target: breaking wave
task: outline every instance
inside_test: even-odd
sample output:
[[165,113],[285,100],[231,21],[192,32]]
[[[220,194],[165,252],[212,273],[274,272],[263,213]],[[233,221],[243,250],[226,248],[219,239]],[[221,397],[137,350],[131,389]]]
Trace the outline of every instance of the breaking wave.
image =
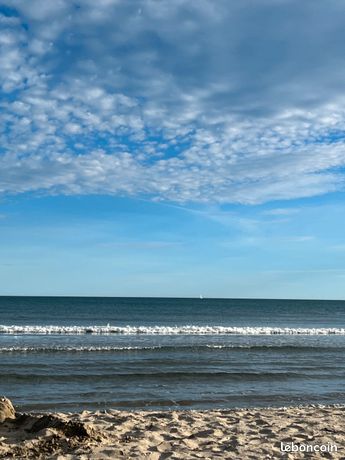
[[122,335],[345,335],[345,328],[312,328],[248,327],[212,326],[185,325],[179,326],[112,326],[108,324],[103,326],[99,325],[87,326],[60,326],[48,325],[44,326],[38,325],[0,325],[0,334],[25,335],[80,335],[84,334],[103,335],[113,335],[117,334]]
[[217,350],[224,351],[228,350],[235,351],[247,350],[260,351],[308,351],[312,350],[322,352],[326,350],[328,352],[333,352],[345,351],[345,346],[297,345],[287,345],[283,344],[279,345],[263,345],[233,344],[220,345],[216,344],[207,344],[205,345],[176,345],[168,346],[164,345],[158,346],[73,346],[20,346],[0,347],[0,354],[9,353],[89,353],[96,352],[100,353],[133,352],[188,352],[200,352],[210,350]]

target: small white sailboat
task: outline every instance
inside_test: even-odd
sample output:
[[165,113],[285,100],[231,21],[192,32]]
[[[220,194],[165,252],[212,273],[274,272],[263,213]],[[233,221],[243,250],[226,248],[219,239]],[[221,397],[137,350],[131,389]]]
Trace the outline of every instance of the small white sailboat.
[[205,298],[200,294],[199,296],[200,300],[203,300]]

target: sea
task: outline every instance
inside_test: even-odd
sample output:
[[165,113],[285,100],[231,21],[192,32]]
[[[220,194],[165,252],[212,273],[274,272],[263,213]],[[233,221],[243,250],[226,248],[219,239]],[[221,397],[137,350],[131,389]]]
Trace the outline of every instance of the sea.
[[55,297],[0,297],[0,394],[9,397],[20,411],[71,411],[121,409],[125,410],[180,409],[221,409],[239,407],[256,407],[345,403],[345,301],[238,299]]

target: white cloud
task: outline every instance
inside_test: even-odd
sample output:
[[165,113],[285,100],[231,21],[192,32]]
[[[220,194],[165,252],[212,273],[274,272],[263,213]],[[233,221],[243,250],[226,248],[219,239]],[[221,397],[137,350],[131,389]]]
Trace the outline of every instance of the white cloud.
[[[0,83],[4,97],[0,109],[0,190],[3,194],[33,192],[76,194],[99,193],[144,196],[157,200],[254,204],[267,201],[314,196],[343,189],[345,158],[345,102],[343,96],[343,30],[339,15],[345,8],[342,2],[336,1],[326,7],[320,1],[312,6],[293,1],[275,2],[267,1],[257,6],[245,1],[239,5],[220,0],[216,3],[206,0],[193,4],[184,0],[158,1],[152,0],[127,2],[120,0],[106,0],[96,3],[86,0],[76,3],[63,0],[52,2],[16,0],[4,3],[18,14],[0,15],[1,38]],[[301,18],[303,14],[310,17],[307,29]],[[320,33],[323,38],[324,53],[320,54]],[[286,16],[292,19],[287,27]]]

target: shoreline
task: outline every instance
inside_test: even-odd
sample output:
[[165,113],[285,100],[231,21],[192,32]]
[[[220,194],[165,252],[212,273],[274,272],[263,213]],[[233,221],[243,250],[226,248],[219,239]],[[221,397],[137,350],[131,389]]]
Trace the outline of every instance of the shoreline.
[[343,458],[345,450],[344,404],[311,404],[279,407],[199,410],[190,409],[172,410],[117,410],[85,411],[78,413],[48,413],[44,412],[16,413],[16,418],[0,423],[0,458],[71,459],[105,459],[132,458],[158,460],[170,459],[217,458],[241,459],[268,458],[305,458],[305,453],[281,451],[282,444],[287,447],[292,443],[297,446],[329,446],[336,445],[337,451],[324,453],[324,458]]
[[113,412],[120,413],[141,413],[145,414],[154,412],[157,413],[183,412],[190,413],[196,412],[197,413],[220,412],[239,412],[254,411],[285,410],[308,409],[345,409],[345,403],[331,403],[327,404],[319,403],[306,403],[304,404],[276,405],[258,406],[256,405],[243,407],[239,406],[216,408],[195,409],[191,408],[159,408],[155,407],[141,408],[111,408],[83,409],[79,411],[63,410],[37,410],[35,409],[18,411],[17,413],[21,415],[34,415],[38,416],[57,414],[67,416],[75,416],[82,413],[101,414],[108,414]]

